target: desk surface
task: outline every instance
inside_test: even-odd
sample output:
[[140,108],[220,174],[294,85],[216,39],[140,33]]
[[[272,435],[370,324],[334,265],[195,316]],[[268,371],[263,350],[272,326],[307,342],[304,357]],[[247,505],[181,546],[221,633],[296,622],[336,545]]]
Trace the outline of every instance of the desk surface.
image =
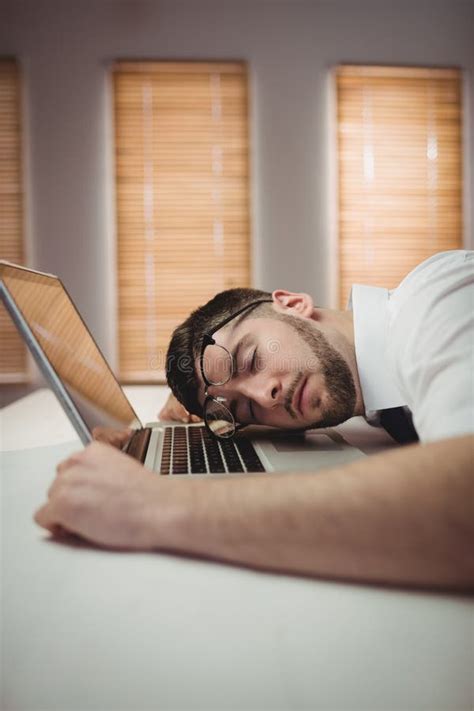
[[[52,541],[32,522],[32,513],[43,501],[58,461],[81,446],[50,392],[39,391],[3,410],[3,449],[1,482],[2,504],[2,709],[81,711],[87,709],[106,711],[158,709],[308,709],[452,711],[473,709],[474,699],[471,677],[474,666],[474,603],[461,597],[410,592],[281,576],[164,554],[118,553]],[[141,418],[152,419],[166,396],[166,389],[132,388],[127,391]],[[19,438],[19,423],[27,434]]]

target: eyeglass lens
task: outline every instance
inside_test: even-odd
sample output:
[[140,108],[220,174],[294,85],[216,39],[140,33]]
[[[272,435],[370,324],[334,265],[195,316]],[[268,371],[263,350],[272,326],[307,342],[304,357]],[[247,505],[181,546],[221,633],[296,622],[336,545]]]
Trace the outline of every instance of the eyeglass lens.
[[215,436],[223,438],[230,437],[235,433],[235,422],[231,413],[225,405],[214,399],[207,400],[205,415],[205,420],[210,430]]
[[217,344],[208,344],[204,350],[202,363],[204,375],[209,384],[218,385],[222,385],[229,381],[233,373],[233,367],[231,354],[223,347]]

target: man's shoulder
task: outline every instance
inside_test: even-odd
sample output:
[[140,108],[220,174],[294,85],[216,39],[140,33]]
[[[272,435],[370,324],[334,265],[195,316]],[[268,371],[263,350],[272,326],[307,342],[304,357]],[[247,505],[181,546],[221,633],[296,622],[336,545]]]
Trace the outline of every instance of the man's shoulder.
[[419,338],[421,331],[429,336],[431,322],[436,321],[435,330],[438,341],[441,325],[447,325],[450,320],[454,328],[463,314],[472,314],[472,289],[474,285],[474,251],[460,250],[435,254],[413,270],[389,296],[390,325],[396,332],[405,331],[407,336],[411,333],[411,338]]
[[445,280],[450,280],[458,278],[463,273],[470,273],[474,276],[474,251],[465,249],[459,249],[446,252],[438,252],[419,264],[409,273],[391,293],[392,298],[404,294],[405,292],[409,293],[415,289],[422,289],[433,286]]
[[402,281],[397,288],[390,292],[390,308],[392,319],[396,317],[405,306],[413,316],[427,310],[431,310],[434,304],[438,303],[458,288],[462,288],[474,282],[474,251],[461,250],[438,253],[425,260],[409,273]]
[[391,316],[388,339],[389,358],[400,388],[413,412],[415,425],[422,439],[430,439],[441,432],[453,434],[472,431],[473,406],[472,397],[474,356],[473,352],[474,334],[474,315],[472,307],[474,296],[474,252],[460,251],[438,254],[421,264],[391,296]]

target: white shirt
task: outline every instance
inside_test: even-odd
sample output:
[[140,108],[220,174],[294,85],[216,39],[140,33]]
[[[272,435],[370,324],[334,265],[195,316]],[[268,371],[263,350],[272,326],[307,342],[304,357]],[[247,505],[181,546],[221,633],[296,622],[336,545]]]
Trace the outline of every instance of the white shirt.
[[382,288],[358,285],[352,286],[351,303],[354,313],[355,346],[357,363],[366,412],[368,417],[372,411],[405,405],[412,411],[413,422],[421,441],[431,441],[474,432],[474,251],[452,251],[437,254],[420,264],[392,291]]

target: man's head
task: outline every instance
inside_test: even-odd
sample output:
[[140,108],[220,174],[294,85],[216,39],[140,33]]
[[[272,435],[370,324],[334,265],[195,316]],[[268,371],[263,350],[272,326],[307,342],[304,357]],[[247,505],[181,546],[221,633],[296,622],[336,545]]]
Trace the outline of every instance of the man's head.
[[[234,374],[225,385],[207,387],[208,395],[224,397],[237,422],[264,424],[284,428],[303,428],[333,425],[363,411],[363,406],[355,359],[351,313],[315,308],[311,296],[280,290],[271,293],[253,289],[232,289],[220,293],[205,305],[196,310],[175,330],[167,353],[167,379],[173,392],[189,411],[201,416],[205,397],[205,386],[200,369],[200,357],[204,334],[212,334],[216,343],[226,348],[234,357]],[[248,305],[260,300],[271,300],[249,308],[220,329],[219,324]]]

